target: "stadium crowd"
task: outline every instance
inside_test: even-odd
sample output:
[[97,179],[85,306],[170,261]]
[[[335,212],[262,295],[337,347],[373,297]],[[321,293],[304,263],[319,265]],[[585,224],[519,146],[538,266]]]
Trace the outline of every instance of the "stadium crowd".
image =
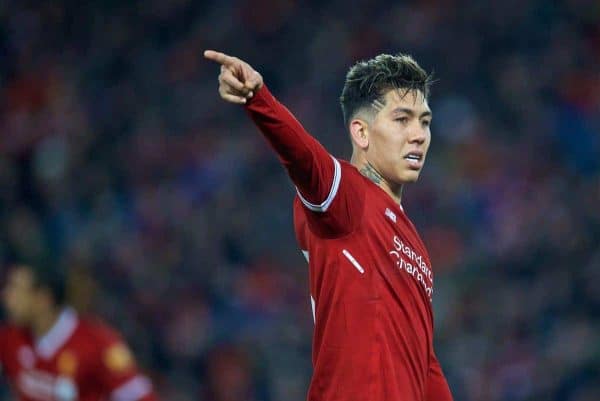
[[229,106],[216,96],[216,67],[202,59],[202,50],[213,47],[246,59],[261,72],[270,88],[337,157],[349,157],[350,147],[337,101],[347,68],[357,60],[383,52],[408,52],[437,77],[430,103],[434,114],[432,147],[420,182],[405,189],[403,204],[427,243],[436,274],[434,297],[436,316],[436,350],[457,401],[596,401],[600,392],[600,115],[600,4],[595,0],[510,0],[487,2],[461,0],[396,2],[379,0],[327,1],[256,0],[218,1],[171,0],[87,1],[0,1],[0,262],[36,255],[57,260],[69,270],[70,296],[80,310],[97,312],[122,331],[164,399],[175,401],[267,401],[304,399],[309,376],[312,324],[305,262],[293,238],[291,207],[294,191],[278,161],[240,107]]

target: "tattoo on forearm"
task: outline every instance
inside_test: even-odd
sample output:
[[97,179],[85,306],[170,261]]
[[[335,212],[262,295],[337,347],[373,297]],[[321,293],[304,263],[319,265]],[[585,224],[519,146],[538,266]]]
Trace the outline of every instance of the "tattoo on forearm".
[[366,177],[376,184],[380,184],[383,180],[383,178],[379,172],[369,163],[368,163],[360,169],[360,172]]

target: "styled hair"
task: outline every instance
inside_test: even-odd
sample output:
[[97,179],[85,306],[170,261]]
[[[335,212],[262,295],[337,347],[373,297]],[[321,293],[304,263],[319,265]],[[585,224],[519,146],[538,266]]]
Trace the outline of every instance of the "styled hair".
[[13,264],[14,269],[15,268],[25,269],[31,273],[34,288],[39,289],[43,289],[49,292],[53,300],[55,305],[60,306],[66,304],[67,290],[66,278],[63,270],[55,263],[50,261],[38,262],[25,261],[27,262],[19,264],[20,263]]
[[389,90],[396,89],[404,91],[403,95],[411,91],[421,91],[426,99],[428,99],[433,76],[429,74],[409,55],[401,54],[396,55],[380,54],[374,58],[364,61],[360,61],[350,68],[347,75],[340,99],[345,124],[348,125],[350,121],[360,109],[373,107],[373,102],[377,100],[385,105],[385,95]]

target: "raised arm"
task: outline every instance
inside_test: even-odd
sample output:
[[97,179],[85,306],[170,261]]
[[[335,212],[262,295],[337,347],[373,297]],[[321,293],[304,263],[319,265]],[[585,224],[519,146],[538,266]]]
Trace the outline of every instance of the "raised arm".
[[299,196],[306,207],[315,212],[326,212],[336,196],[341,177],[340,163],[327,152],[319,142],[306,131],[289,110],[274,98],[264,83],[262,76],[247,63],[235,57],[207,49],[203,56],[222,65],[219,77],[219,94],[224,100],[236,104],[244,104],[248,113],[276,152],[298,190]]

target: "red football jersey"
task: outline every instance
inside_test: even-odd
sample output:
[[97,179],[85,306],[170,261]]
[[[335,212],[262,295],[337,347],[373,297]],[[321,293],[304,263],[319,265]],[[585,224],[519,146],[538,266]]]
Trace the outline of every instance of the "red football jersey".
[[156,401],[150,381],[139,373],[130,352],[118,334],[112,329],[97,321],[81,318],[71,309],[65,309],[61,313],[57,321],[45,336],[36,340],[25,330],[11,326],[0,328],[0,363],[3,373],[7,378],[19,400],[24,401],[99,401],[103,400],[126,401]]
[[311,302],[315,323],[313,345],[313,375],[308,394],[308,401],[451,401],[452,397],[433,349],[433,319],[431,303],[434,277],[428,253],[415,228],[400,206],[379,187],[363,176],[353,165],[333,158],[263,86],[247,105],[248,112],[276,151],[297,188],[298,195],[294,204],[294,223],[297,240],[309,264]]

